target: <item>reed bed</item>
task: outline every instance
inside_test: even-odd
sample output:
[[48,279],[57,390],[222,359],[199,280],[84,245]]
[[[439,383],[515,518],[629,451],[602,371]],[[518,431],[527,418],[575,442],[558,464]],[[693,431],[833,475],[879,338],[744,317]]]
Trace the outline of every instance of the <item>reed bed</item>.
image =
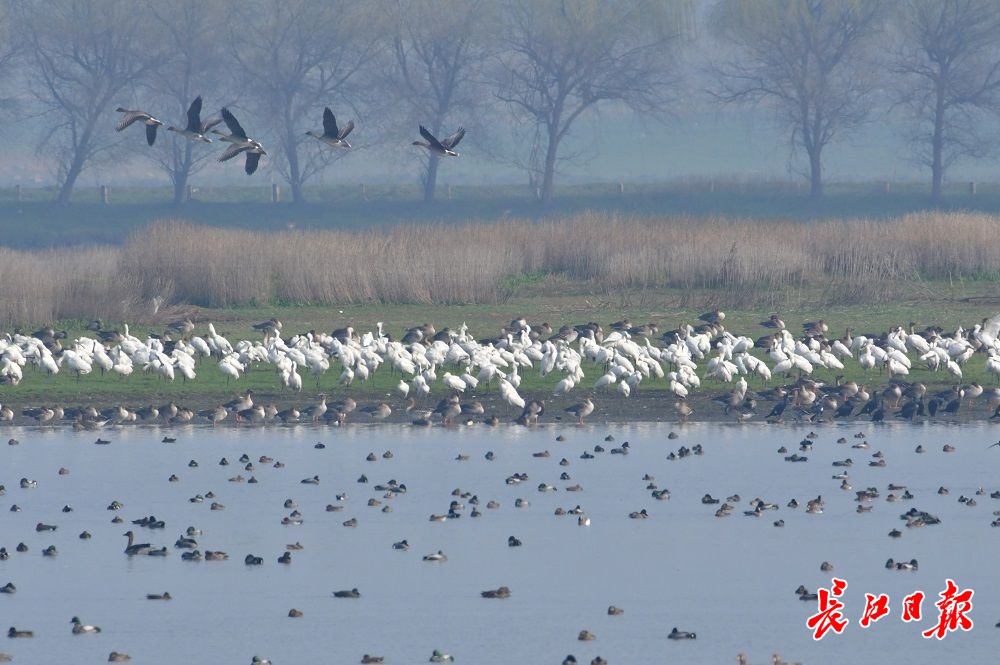
[[414,225],[360,232],[332,231],[287,231],[270,233],[203,227],[176,221],[162,221],[134,233],[124,246],[22,251],[0,249],[0,319],[4,324],[90,318],[143,320],[163,305],[186,304],[209,307],[258,306],[275,303],[354,304],[370,302],[445,304],[503,302],[513,294],[519,279],[542,275],[564,290],[567,284],[581,292],[612,293],[647,289],[711,294],[713,304],[767,308],[800,301],[807,292],[813,304],[870,304],[919,295],[925,281],[1000,278],[1000,218],[978,214],[923,213],[882,221],[765,222],[725,218],[640,218],[587,214],[541,224],[520,220],[456,225]]

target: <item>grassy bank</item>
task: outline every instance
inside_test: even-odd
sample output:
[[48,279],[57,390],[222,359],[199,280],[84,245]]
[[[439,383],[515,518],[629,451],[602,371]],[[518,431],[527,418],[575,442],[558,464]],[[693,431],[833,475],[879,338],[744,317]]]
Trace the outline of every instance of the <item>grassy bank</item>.
[[[398,338],[406,327],[430,321],[438,328],[461,326],[464,321],[478,338],[492,337],[513,318],[524,315],[530,322],[546,321],[553,325],[594,321],[606,324],[628,316],[634,323],[655,322],[663,329],[673,328],[684,322],[695,322],[702,310],[676,305],[676,293],[646,292],[641,302],[578,296],[524,296],[496,306],[393,306],[381,305],[345,306],[342,310],[323,307],[238,308],[217,310],[185,309],[197,323],[196,333],[204,333],[209,321],[234,342],[239,339],[259,339],[250,326],[274,315],[283,321],[285,336],[313,329],[327,331],[350,324],[361,331],[374,329],[376,322],[383,321],[386,329]],[[400,378],[383,365],[367,384],[356,382],[349,388],[339,385],[340,366],[336,364],[322,377],[310,377],[303,369],[304,389],[300,395],[281,390],[278,377],[271,366],[255,366],[237,381],[227,382],[212,359],[199,361],[196,380],[168,382],[137,370],[128,378],[93,373],[78,380],[66,371],[50,377],[29,366],[20,386],[0,386],[0,403],[20,405],[57,403],[106,405],[121,403],[138,406],[170,400],[197,407],[218,403],[250,387],[265,401],[304,404],[321,390],[336,398],[348,395],[368,403],[389,396],[394,407],[402,404],[394,389]],[[984,298],[972,302],[943,298],[875,307],[849,305],[781,312],[791,331],[798,332],[802,322],[823,318],[831,325],[831,336],[839,336],[848,325],[859,333],[874,334],[915,320],[920,326],[935,324],[952,331],[959,325],[969,328],[1000,310],[1000,301]],[[768,317],[768,309],[727,310],[726,327],[735,333],[756,337],[768,332],[758,323]],[[843,371],[817,369],[815,378],[832,383],[837,374],[877,388],[884,386],[889,377],[874,370],[869,376],[852,360]],[[556,382],[562,377],[557,373],[542,379],[535,368],[523,371],[521,394],[549,398]],[[944,372],[930,372],[915,362],[911,379],[922,381],[933,389],[949,388],[956,380]],[[986,386],[995,385],[984,369],[984,355],[978,354],[965,366],[963,382],[977,381]],[[603,370],[586,364],[587,377],[578,389],[565,400],[573,401],[590,388]],[[660,396],[666,382],[649,380],[640,384],[639,393]],[[698,394],[704,397],[726,390],[727,386],[707,380]],[[131,326],[131,332],[139,337],[164,331],[162,326]],[[81,321],[63,321],[70,339],[84,333]],[[444,388],[436,382],[431,397],[444,396]],[[750,378],[751,388],[759,389],[766,387],[760,379]],[[612,394],[598,396],[599,400],[620,399]],[[669,413],[668,400],[659,405]]]

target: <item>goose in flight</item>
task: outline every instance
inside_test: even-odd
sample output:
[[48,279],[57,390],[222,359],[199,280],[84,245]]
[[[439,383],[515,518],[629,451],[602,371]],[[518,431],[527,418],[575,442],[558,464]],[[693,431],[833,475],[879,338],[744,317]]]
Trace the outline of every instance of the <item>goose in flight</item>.
[[149,146],[153,145],[155,141],[158,127],[164,123],[145,111],[126,109],[122,107],[118,107],[115,111],[125,114],[116,126],[116,131],[121,132],[135,122],[141,120],[146,126],[146,137]]
[[203,123],[200,118],[202,106],[202,97],[198,96],[191,104],[187,112],[187,124],[184,129],[171,126],[166,127],[170,131],[174,131],[191,140],[196,141],[210,143],[211,139],[204,135],[210,128],[222,121],[221,119],[212,119],[208,120]]
[[333,148],[342,148],[349,149],[352,147],[345,139],[351,132],[354,128],[354,124],[353,120],[347,122],[342,128],[338,126],[335,116],[329,107],[324,108],[323,125],[324,130],[323,134],[319,134],[312,131],[307,131],[306,135],[313,137]]
[[247,136],[245,131],[230,111],[224,107],[221,111],[222,117],[231,133],[227,135],[217,129],[212,132],[222,136],[222,140],[232,144],[217,161],[223,162],[245,152],[246,156],[245,170],[249,176],[256,171],[261,155],[267,155],[260,142]]
[[429,132],[422,124],[419,129],[421,135],[427,142],[414,141],[413,145],[423,147],[433,153],[443,156],[451,156],[456,157],[460,155],[452,149],[461,141],[465,134],[465,128],[461,127],[452,135],[440,141]]

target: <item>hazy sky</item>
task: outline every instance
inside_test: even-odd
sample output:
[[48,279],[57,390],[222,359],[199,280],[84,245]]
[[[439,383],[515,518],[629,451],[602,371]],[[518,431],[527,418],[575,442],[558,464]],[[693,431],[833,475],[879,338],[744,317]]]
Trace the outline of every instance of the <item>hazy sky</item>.
[[[631,113],[602,112],[580,121],[567,141],[566,152],[582,152],[575,163],[564,165],[562,181],[661,181],[697,177],[707,177],[788,180],[798,178],[804,164],[789,147],[787,134],[776,128],[766,109],[738,109],[686,108],[681,103],[669,117],[641,121]],[[831,144],[824,153],[825,174],[829,181],[889,180],[920,181],[930,178],[927,170],[914,163],[899,135],[887,125],[892,118],[876,118],[868,127],[847,139]],[[416,180],[419,150],[402,141],[399,145],[357,150],[341,159],[324,174],[325,181],[345,183]],[[504,164],[495,162],[468,141],[459,162],[445,162],[439,181],[458,184],[525,183],[524,173]],[[144,159],[135,158],[126,165],[88,168],[81,177],[81,186],[103,183],[167,185],[165,176]],[[27,148],[18,151],[18,157],[0,162],[0,177],[4,182],[43,186],[52,182],[51,168]],[[252,180],[243,174],[239,160],[225,164],[211,164],[195,178],[195,184],[249,184],[282,180],[265,159]],[[994,178],[995,162],[965,160],[947,172],[950,182]],[[364,138],[364,122],[359,118],[355,138]],[[136,130],[134,137],[142,148],[142,131]],[[196,146],[211,151],[216,146]]]

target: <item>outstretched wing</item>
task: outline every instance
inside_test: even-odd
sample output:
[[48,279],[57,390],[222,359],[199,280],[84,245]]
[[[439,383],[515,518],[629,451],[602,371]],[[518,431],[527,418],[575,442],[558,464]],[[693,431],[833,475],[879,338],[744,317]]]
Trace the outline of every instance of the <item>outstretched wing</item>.
[[157,135],[157,131],[158,125],[146,125],[146,135],[147,141],[149,146],[153,146]]
[[466,133],[465,127],[459,127],[459,129],[452,135],[443,140],[441,143],[445,148],[450,149],[458,145]]
[[996,314],[984,323],[982,330],[989,335],[991,335],[994,340],[1000,338],[1000,314]]
[[352,132],[354,128],[354,124],[353,120],[349,120],[346,124],[340,131],[337,137],[342,140],[348,136]]
[[200,115],[202,107],[202,98],[199,94],[191,104],[188,110],[187,115],[188,119],[187,130],[194,132],[200,132]]
[[140,118],[143,114],[138,111],[128,111],[122,117],[116,127],[116,131],[122,131]]
[[220,116],[216,116],[206,120],[202,122],[201,133],[204,134],[219,124],[223,122],[223,118]]
[[247,144],[231,144],[217,161],[222,162],[226,161],[249,149],[251,145]]
[[431,147],[441,151],[443,151],[446,149],[438,139],[431,134],[425,127],[421,125],[419,129],[421,136],[426,140],[427,140]]
[[324,110],[323,121],[324,135],[332,137],[338,137],[338,128],[335,117],[330,108],[326,107]]
[[247,175],[253,174],[257,169],[262,153],[258,152],[247,152],[245,168]]
[[247,139],[247,135],[244,130],[231,112],[225,106],[221,110],[221,115],[232,135],[243,139]]

